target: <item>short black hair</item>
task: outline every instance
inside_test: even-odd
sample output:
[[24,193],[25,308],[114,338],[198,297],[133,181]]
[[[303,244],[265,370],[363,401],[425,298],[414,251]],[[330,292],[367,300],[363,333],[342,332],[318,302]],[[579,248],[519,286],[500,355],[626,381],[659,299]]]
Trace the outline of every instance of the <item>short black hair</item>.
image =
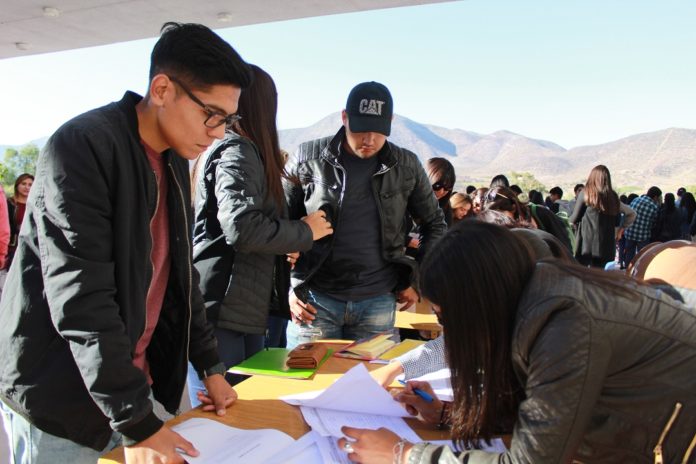
[[563,190],[558,186],[554,186],[556,187],[551,188],[549,192],[552,195],[556,195],[561,198],[562,198],[563,194]]
[[579,191],[584,190],[585,186],[584,184],[576,184],[574,188],[574,194],[577,195]]
[[649,188],[647,192],[647,196],[651,198],[655,198],[659,197],[663,194],[662,193],[661,189],[656,186],[653,186]]
[[523,192],[521,188],[516,184],[514,184],[509,186],[509,188],[518,195],[522,194]]
[[473,185],[468,185],[466,188],[466,193],[470,195],[471,194],[476,190],[476,187]]
[[250,67],[235,50],[232,46],[209,28],[200,24],[168,22],[161,27],[161,36],[152,50],[149,79],[160,73],[172,75],[195,88],[204,90],[214,85],[233,85],[244,89],[251,84],[253,77],[253,72]]

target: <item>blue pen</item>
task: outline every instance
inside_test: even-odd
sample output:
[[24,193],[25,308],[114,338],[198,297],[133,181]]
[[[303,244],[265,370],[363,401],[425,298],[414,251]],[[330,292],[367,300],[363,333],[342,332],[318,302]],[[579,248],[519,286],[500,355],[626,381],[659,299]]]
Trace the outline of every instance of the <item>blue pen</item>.
[[[413,392],[424,400],[429,403],[432,403],[434,400],[432,396],[426,392],[418,388],[413,388]],[[407,382],[403,380],[399,380],[399,383],[403,385],[407,385]]]

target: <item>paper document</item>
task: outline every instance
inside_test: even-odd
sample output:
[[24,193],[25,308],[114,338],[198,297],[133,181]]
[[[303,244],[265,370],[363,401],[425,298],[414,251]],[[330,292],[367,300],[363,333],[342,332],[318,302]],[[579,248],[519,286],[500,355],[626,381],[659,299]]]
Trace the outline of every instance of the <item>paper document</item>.
[[385,427],[408,441],[415,442],[421,441],[417,435],[402,418],[398,417],[340,411],[324,409],[319,409],[303,406],[300,408],[306,422],[311,428],[322,436],[341,437],[345,435],[341,432],[341,426],[348,426],[358,428],[376,430],[382,427]]
[[317,432],[310,431],[299,439],[266,460],[266,464],[318,464],[326,462],[322,456],[317,439],[324,440]]
[[[437,397],[442,401],[453,402],[453,390],[451,384],[451,373],[448,367],[434,372],[426,374],[420,377],[415,378],[410,380],[425,381],[429,383]],[[404,379],[403,374],[396,379]]]
[[325,390],[316,391],[284,396],[280,398],[287,403],[295,405],[349,412],[398,417],[410,416],[401,405],[392,398],[393,397],[371,377],[365,366],[361,363],[351,369]]
[[198,457],[183,455],[187,462],[193,464],[234,464],[243,463],[247,464],[266,463],[270,457],[295,442],[291,436],[277,430],[267,429],[248,430],[235,428],[210,419],[198,418],[191,418],[171,428],[191,442],[200,453]]

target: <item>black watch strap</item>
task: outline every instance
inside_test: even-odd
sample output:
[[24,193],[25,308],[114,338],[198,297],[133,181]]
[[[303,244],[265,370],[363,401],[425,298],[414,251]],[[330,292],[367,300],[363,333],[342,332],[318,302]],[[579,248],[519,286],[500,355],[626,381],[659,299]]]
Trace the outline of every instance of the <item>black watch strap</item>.
[[227,370],[225,367],[224,363],[220,362],[209,368],[197,372],[200,380],[203,380],[208,377],[212,375],[219,374],[224,376]]

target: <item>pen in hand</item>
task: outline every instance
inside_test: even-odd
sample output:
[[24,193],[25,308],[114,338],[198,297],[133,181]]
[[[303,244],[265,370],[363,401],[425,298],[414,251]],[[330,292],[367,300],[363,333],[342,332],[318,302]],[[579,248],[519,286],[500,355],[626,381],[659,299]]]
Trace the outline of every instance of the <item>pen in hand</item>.
[[[418,388],[413,388],[413,392],[424,400],[429,403],[432,403],[434,400],[432,396],[426,392]],[[406,381],[401,379],[399,383],[405,386],[407,383]]]

